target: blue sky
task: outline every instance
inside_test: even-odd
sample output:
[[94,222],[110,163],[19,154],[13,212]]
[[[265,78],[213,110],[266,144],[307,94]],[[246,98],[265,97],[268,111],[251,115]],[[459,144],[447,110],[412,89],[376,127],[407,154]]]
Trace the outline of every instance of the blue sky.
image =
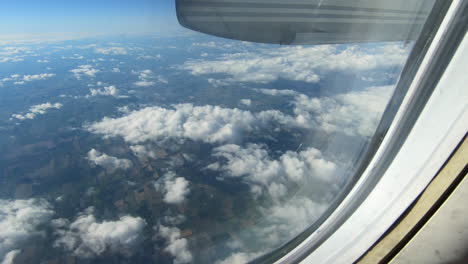
[[134,33],[165,32],[178,29],[175,15],[174,0],[59,0],[0,0],[0,35],[13,34],[26,34],[59,33],[63,32],[72,33],[107,34]]

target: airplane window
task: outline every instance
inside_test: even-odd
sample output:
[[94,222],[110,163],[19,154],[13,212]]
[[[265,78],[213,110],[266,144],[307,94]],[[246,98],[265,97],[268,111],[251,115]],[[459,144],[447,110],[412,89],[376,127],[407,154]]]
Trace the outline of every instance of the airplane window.
[[0,159],[0,260],[4,263],[243,263],[251,261],[272,261],[262,257],[296,238],[315,223],[326,217],[355,182],[383,114],[392,97],[409,56],[435,1],[289,1],[177,1],[33,1],[22,0],[0,4]]

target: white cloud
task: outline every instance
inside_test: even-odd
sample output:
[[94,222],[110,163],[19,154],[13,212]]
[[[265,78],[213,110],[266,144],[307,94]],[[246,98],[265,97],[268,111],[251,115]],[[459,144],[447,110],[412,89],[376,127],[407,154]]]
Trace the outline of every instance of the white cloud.
[[295,237],[316,221],[325,211],[331,201],[324,199],[320,202],[315,201],[310,198],[302,196],[296,196],[284,203],[277,203],[269,208],[263,208],[263,213],[267,218],[264,224],[257,227],[252,231],[255,236],[262,239],[266,243],[263,245],[268,245],[271,247],[276,247],[286,242],[291,238]]
[[98,71],[100,70],[95,69],[90,65],[79,65],[78,68],[70,70],[74,75],[76,79],[81,79],[81,77],[86,76],[91,77],[95,77],[96,73],[100,72]]
[[43,74],[26,75],[20,76],[22,75],[16,74],[10,75],[10,77],[3,78],[2,81],[6,82],[7,81],[14,81],[15,84],[24,84],[25,82],[29,82],[39,80],[44,80],[55,76],[55,74],[51,73],[41,73]]
[[118,111],[126,114],[130,113],[131,111],[129,107],[130,106],[125,105],[127,106],[117,107],[117,109]]
[[249,106],[251,105],[251,100],[249,99],[242,99],[241,98],[240,103],[244,105]]
[[232,253],[228,256],[215,262],[216,264],[246,263],[253,260],[267,252],[269,252],[287,242],[301,233],[318,219],[326,210],[331,200],[322,199],[325,201],[318,202],[302,195],[305,194],[300,192],[283,202],[275,202],[267,208],[261,206],[258,208],[263,216],[261,222],[243,231],[237,236],[240,240],[237,241],[237,245],[232,249]]
[[383,111],[393,91],[394,86],[379,86],[377,87],[370,87],[360,91],[353,91],[341,94],[331,97],[310,98],[305,95],[300,95],[296,97],[294,102],[295,106],[294,111],[296,115],[297,124],[302,126],[319,128],[328,132],[341,132],[350,135],[355,135],[368,137],[373,134],[377,126]]
[[152,81],[136,81],[138,82],[134,82],[134,84],[135,86],[144,87],[152,86],[156,84],[156,82]]
[[18,254],[19,250],[28,240],[34,236],[44,236],[46,232],[39,230],[40,226],[47,223],[51,218],[54,213],[51,209],[50,205],[47,201],[40,199],[31,199],[27,200],[0,200],[0,259],[3,259],[2,263],[8,263],[9,260],[14,258],[14,255]]
[[[6,47],[0,47],[0,63],[17,62],[19,62],[24,61],[24,57],[28,55],[31,55],[32,51],[29,48],[25,47],[18,47],[8,46]],[[0,42],[1,40],[1,35],[0,37]]]
[[230,82],[223,79],[222,80],[210,78],[207,79],[208,83],[209,83],[216,87],[221,86],[226,86],[230,84]]
[[172,204],[178,204],[185,201],[186,197],[190,192],[189,186],[189,182],[185,178],[181,177],[177,177],[175,173],[171,172],[167,172],[164,176],[160,181],[162,181],[162,185],[159,181],[155,184],[155,189],[162,189],[164,196],[163,200],[167,203]]
[[327,132],[341,132],[349,135],[366,136],[371,136],[379,120],[381,114],[393,90],[393,86],[382,86],[380,87],[372,87],[359,91],[353,91],[329,97],[311,98],[305,95],[290,91],[282,92],[272,92],[276,94],[296,95],[292,101],[294,115],[288,115],[276,110],[268,110],[255,113],[235,108],[224,108],[217,106],[194,106],[190,104],[182,104],[174,105],[173,108],[147,107],[119,118],[105,118],[86,127],[90,132],[101,134],[105,137],[122,137],[125,141],[135,144],[144,142],[148,140],[153,141],[163,140],[169,138],[198,140],[209,143],[236,142],[242,139],[242,135],[257,129],[265,128],[270,124],[274,130],[280,126],[301,127],[309,129],[320,129]]
[[17,46],[6,46],[8,47],[4,47],[0,48],[0,56],[9,56],[23,54],[29,53],[31,52],[30,48]]
[[338,181],[337,176],[338,175],[337,166],[334,162],[325,159],[320,151],[314,148],[309,148],[303,151],[298,152],[288,151],[283,154],[277,159],[272,159],[265,147],[255,144],[250,144],[245,148],[233,144],[229,144],[215,148],[212,155],[216,157],[222,157],[224,160],[219,161],[216,166],[209,166],[208,169],[224,171],[226,177],[237,177],[242,179],[242,181],[250,185],[252,192],[256,195],[262,194],[265,189],[271,197],[276,198],[282,197],[287,193],[286,184],[290,182],[303,183],[318,180],[326,183],[333,184]]
[[140,240],[141,234],[146,223],[141,217],[123,216],[114,221],[97,221],[93,214],[93,208],[91,207],[81,213],[71,224],[65,219],[55,219],[53,223],[56,229],[57,238],[54,244],[55,247],[62,247],[69,251],[74,255],[79,257],[88,258],[94,257],[100,255],[106,251],[123,254],[129,256],[133,254],[133,250]]
[[165,216],[161,219],[163,223],[166,223],[170,225],[177,225],[181,224],[186,221],[186,217],[184,215],[178,214],[180,215],[170,216]]
[[167,84],[168,80],[162,76],[154,74],[151,70],[147,69],[146,70],[138,71],[132,71],[133,73],[138,75],[138,77],[139,81],[135,82],[134,83],[135,86],[146,87],[155,85],[157,83],[162,83]]
[[13,114],[12,117],[13,118],[21,120],[29,119],[33,119],[38,115],[42,115],[46,113],[49,109],[60,109],[63,105],[59,103],[54,103],[54,104],[47,102],[47,103],[31,106],[28,113],[24,114]]
[[275,89],[253,89],[256,91],[267,95],[276,96],[282,95],[289,96],[294,96],[299,94],[298,92],[288,89],[281,89],[283,90]]
[[15,57],[3,57],[1,58],[0,59],[0,63],[15,62],[20,62],[25,60],[23,58]]
[[153,56],[151,55],[146,55],[138,56],[137,59],[154,59],[156,60],[161,59],[162,56],[159,54]]
[[88,152],[87,159],[93,164],[99,166],[104,167],[107,171],[112,172],[118,169],[122,169],[125,170],[131,168],[133,164],[130,160],[126,159],[120,159],[100,152],[94,149],[92,149]]
[[[141,160],[145,160],[149,158],[153,158],[151,159],[157,158],[157,153],[148,146],[142,145],[132,145],[134,146],[130,146],[130,148],[134,154],[135,155]],[[128,113],[129,111],[125,112]]]
[[119,92],[117,88],[115,86],[111,85],[112,86],[106,86],[101,89],[90,89],[90,94],[85,97],[101,96],[99,95],[106,96],[112,96],[118,98],[127,97],[125,96],[119,96]]
[[188,263],[192,262],[193,258],[191,253],[188,248],[188,243],[187,239],[181,237],[180,230],[175,227],[167,227],[160,224],[155,228],[157,231],[159,236],[163,237],[166,241],[166,246],[163,250],[169,253],[174,257],[174,264],[179,264]]
[[158,107],[148,107],[119,118],[105,118],[101,121],[90,125],[86,128],[91,132],[104,135],[106,137],[123,137],[127,142],[134,143],[138,143],[150,140],[155,141],[167,138],[187,138],[211,143],[238,140],[241,132],[252,128],[252,124],[257,119],[248,111],[244,111],[237,109],[222,108],[218,106],[194,106],[190,104],[180,104],[174,106],[174,109],[169,109]]
[[224,50],[232,50],[243,46],[239,46],[245,44],[245,42],[236,42],[236,46],[231,43],[226,43],[220,42],[210,41],[208,42],[198,42],[192,43],[192,45],[191,46],[195,48],[204,48],[202,49],[210,48]]
[[78,54],[74,54],[71,56],[62,56],[61,59],[68,59],[77,60],[81,60],[85,58],[84,56]]
[[374,70],[381,67],[394,66],[403,64],[407,56],[409,48],[403,46],[403,44],[389,44],[380,46],[368,48],[356,46],[320,45],[308,47],[296,46],[291,46],[278,48],[260,49],[254,52],[248,52],[225,54],[214,60],[190,60],[184,63],[180,68],[189,71],[195,75],[213,74],[218,73],[227,74],[229,77],[224,80],[227,82],[245,82],[268,83],[279,79],[283,79],[315,83],[319,82],[322,74],[335,71],[345,71],[350,72]]
[[127,50],[125,48],[121,47],[110,47],[106,48],[96,48],[95,51],[96,53],[108,55],[124,55],[128,54]]
[[217,46],[216,42],[212,41],[208,42],[200,42],[192,43],[192,46],[197,47],[208,47],[212,48],[217,47]]
[[13,250],[9,252],[5,255],[5,256],[1,264],[14,264],[14,260],[17,255],[22,251],[20,250]]
[[41,74],[29,75],[24,75],[23,78],[24,81],[27,81],[42,80],[55,76],[55,74],[49,73],[45,73]]

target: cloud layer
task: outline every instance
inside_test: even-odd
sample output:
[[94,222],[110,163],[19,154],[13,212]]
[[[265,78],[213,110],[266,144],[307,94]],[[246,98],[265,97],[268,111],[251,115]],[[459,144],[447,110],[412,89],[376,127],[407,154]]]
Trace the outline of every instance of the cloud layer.
[[362,71],[367,71],[382,67],[401,65],[406,59],[408,52],[408,48],[398,44],[389,44],[383,46],[368,48],[356,46],[349,46],[323,45],[307,47],[298,46],[290,47],[284,47],[272,49],[260,49],[255,52],[247,52],[231,54],[225,54],[215,60],[191,60],[184,63],[180,68],[189,71],[194,75],[215,74],[225,74],[229,76],[225,80],[225,82],[245,82],[266,83],[281,79],[316,83],[320,81],[322,74],[335,71],[345,71],[349,72]]

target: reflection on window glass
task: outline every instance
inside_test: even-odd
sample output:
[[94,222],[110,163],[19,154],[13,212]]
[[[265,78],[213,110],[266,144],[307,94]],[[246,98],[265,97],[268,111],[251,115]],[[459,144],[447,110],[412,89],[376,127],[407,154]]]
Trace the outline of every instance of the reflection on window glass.
[[7,263],[244,263],[270,252],[297,236],[321,216],[353,176],[352,172],[375,130],[392,94],[413,42],[384,42],[323,45],[286,46],[229,40],[194,32],[178,26],[172,2],[84,1],[59,5],[56,1],[41,1],[44,14],[37,15],[38,3],[21,2],[0,7],[0,23],[12,26],[0,31],[0,225],[0,260]]

